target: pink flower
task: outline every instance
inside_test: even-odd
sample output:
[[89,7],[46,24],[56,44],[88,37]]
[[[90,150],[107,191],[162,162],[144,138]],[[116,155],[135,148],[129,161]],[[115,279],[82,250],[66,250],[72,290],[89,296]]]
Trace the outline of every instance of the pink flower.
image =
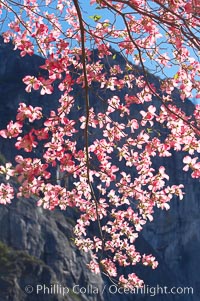
[[50,79],[45,80],[44,78],[40,77],[38,79],[40,83],[41,89],[40,94],[43,95],[48,94],[52,94],[53,90],[53,86],[51,85],[53,81],[54,80]]
[[24,121],[27,117],[30,123],[31,122],[32,122],[36,120],[36,119],[38,120],[42,118],[42,111],[41,113],[42,108],[40,107],[32,107],[31,105],[27,106],[25,103],[21,103],[19,104],[18,113],[16,117],[17,120]]
[[87,265],[88,267],[93,273],[98,274],[100,273],[100,268],[98,263],[94,260],[93,260],[88,264]]
[[10,177],[14,176],[15,171],[14,170],[12,167],[12,164],[10,163],[6,163],[5,166],[2,166],[1,164],[0,169],[0,174],[5,174],[6,176],[6,180],[9,180],[10,178]]
[[150,254],[151,255],[147,255],[145,253],[142,257],[142,261],[143,265],[152,267],[152,269],[154,269],[158,266],[158,262],[156,260],[155,262],[155,257]]
[[19,149],[23,148],[25,152],[30,152],[33,150],[31,149],[36,147],[38,143],[35,141],[35,137],[33,135],[33,131],[32,131],[23,137],[19,137],[17,138],[17,142],[15,144],[16,148]]
[[17,122],[9,121],[11,122],[7,125],[7,129],[3,130],[0,131],[0,136],[2,136],[4,138],[13,138],[18,137],[18,136],[22,131],[22,126],[23,126],[21,122]]
[[6,205],[7,204],[11,203],[11,201],[14,197],[14,191],[13,187],[9,184],[7,184],[1,183],[0,186],[0,204]]
[[117,276],[117,270],[115,264],[110,259],[106,258],[106,259],[101,260],[100,265],[102,265],[105,272],[106,273],[111,277],[113,277]]
[[33,76],[25,76],[23,79],[23,81],[27,86],[25,90],[29,93],[30,93],[32,89],[34,90],[38,90],[40,87],[40,81],[36,78]]

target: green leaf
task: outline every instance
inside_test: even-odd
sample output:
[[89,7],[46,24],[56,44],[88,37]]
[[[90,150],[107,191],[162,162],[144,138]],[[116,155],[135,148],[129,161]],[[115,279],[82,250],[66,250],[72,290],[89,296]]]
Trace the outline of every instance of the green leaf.
[[126,71],[132,71],[133,70],[133,66],[127,64],[126,67]]
[[104,28],[109,27],[110,23],[106,22],[104,22],[103,25]]
[[101,16],[99,15],[95,15],[93,16],[89,16],[89,18],[90,18],[96,22],[98,22],[101,18]]
[[153,132],[151,128],[147,128],[147,131],[149,134]]
[[178,79],[179,75],[177,73],[174,75],[174,79]]

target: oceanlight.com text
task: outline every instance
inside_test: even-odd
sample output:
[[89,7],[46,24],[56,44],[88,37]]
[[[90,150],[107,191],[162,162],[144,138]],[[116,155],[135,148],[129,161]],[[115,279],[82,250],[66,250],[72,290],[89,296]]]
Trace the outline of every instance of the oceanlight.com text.
[[125,294],[144,295],[148,295],[154,297],[152,296],[159,295],[166,295],[170,294],[175,295],[188,295],[193,294],[193,287],[174,287],[162,286],[158,285],[154,287],[154,286],[145,285],[142,287],[138,287],[131,289],[120,287],[119,287],[115,285],[112,285],[108,287],[108,289],[109,293],[114,294]]

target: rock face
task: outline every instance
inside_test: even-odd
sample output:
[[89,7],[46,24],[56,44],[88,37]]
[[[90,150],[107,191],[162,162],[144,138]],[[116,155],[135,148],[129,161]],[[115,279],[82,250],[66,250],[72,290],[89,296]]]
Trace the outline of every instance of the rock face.
[[[200,217],[199,213],[200,201],[200,195],[199,182],[193,180],[181,171],[181,154],[174,154],[171,161],[166,165],[164,158],[162,163],[167,169],[174,183],[185,183],[186,196],[183,201],[174,200],[171,204],[171,210],[167,212],[157,211],[154,222],[147,225],[144,230],[143,235],[137,243],[139,250],[156,255],[159,261],[159,268],[154,271],[150,269],[138,267],[134,269],[146,282],[146,293],[140,294],[133,292],[123,293],[117,292],[112,282],[100,275],[91,274],[86,266],[90,259],[90,254],[78,251],[73,244],[73,233],[72,229],[75,222],[76,212],[64,212],[57,210],[50,212],[37,207],[35,199],[25,200],[14,200],[10,206],[0,206],[0,301],[39,301],[61,301],[66,300],[105,301],[120,300],[151,301],[200,301],[200,281],[197,274],[200,269],[200,255],[199,251],[200,245]],[[43,59],[37,56],[21,58],[18,52],[12,50],[12,45],[5,45],[0,39],[0,128],[4,128],[7,122],[14,117],[19,102],[25,102],[31,104],[44,106],[46,111],[54,107],[59,96],[59,91],[53,95],[41,97],[37,92],[27,94],[24,89],[25,87],[21,80],[24,75],[36,75],[38,71],[38,66],[43,64]],[[0,140],[0,163],[6,160],[12,161],[16,153],[11,141]],[[166,293],[161,288],[179,288],[177,293],[170,292]],[[193,106],[189,101],[186,105],[189,112]],[[151,79],[158,86],[158,80],[151,75]],[[183,293],[184,287],[192,287],[193,293],[185,289]],[[5,180],[1,177],[0,182]]]
[[[103,281],[101,277],[90,273],[86,266],[90,257],[87,253],[82,254],[74,247],[72,229],[74,222],[70,217],[66,217],[62,212],[56,211],[52,212],[44,210],[36,206],[34,199],[26,200],[21,199],[19,200],[14,200],[11,206],[0,208],[0,227],[3,231],[0,231],[0,241],[4,244],[12,247],[12,251],[7,250],[7,258],[11,272],[9,270],[0,276],[0,285],[5,296],[1,300],[38,300],[37,297],[41,300],[74,300],[76,293],[73,294],[73,288],[76,284],[87,288],[88,283],[94,286],[98,289],[99,293],[89,296],[77,294],[77,298],[81,300],[103,300],[101,292],[102,290]],[[52,284],[62,285],[70,289],[64,298],[62,294],[45,296],[42,289],[39,291],[41,285],[45,285],[49,289]],[[30,295],[25,293],[30,284],[34,288]],[[13,299],[15,289],[20,297]],[[7,282],[14,283],[12,291]],[[20,250],[20,252],[14,252],[14,250]],[[7,285],[9,289],[7,292]]]

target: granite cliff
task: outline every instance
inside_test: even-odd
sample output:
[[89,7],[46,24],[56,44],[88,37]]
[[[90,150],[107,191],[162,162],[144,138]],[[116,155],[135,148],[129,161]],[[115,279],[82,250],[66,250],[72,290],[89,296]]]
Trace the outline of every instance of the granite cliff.
[[[33,301],[38,300],[45,301],[50,300],[55,301],[70,300],[101,301],[122,300],[126,301],[133,300],[147,301],[151,300],[158,301],[198,301],[200,297],[200,282],[198,278],[198,272],[200,268],[200,236],[199,232],[200,226],[200,195],[199,182],[191,179],[189,175],[183,173],[180,161],[182,154],[174,153],[170,162],[166,164],[165,160],[161,159],[163,165],[165,165],[174,183],[185,183],[186,196],[182,202],[174,198],[171,204],[171,210],[167,212],[161,211],[156,212],[156,217],[154,222],[147,225],[143,232],[143,236],[137,241],[138,249],[147,253],[152,253],[156,255],[160,264],[157,270],[137,268],[137,272],[146,282],[148,286],[186,287],[193,287],[193,293],[170,294],[160,294],[153,296],[149,294],[121,294],[116,292],[107,278],[102,275],[95,275],[90,273],[86,266],[91,254],[81,253],[73,244],[73,233],[72,229],[75,222],[76,211],[64,212],[57,210],[50,212],[36,206],[34,197],[29,200],[15,199],[10,206],[0,206],[0,301]],[[25,87],[21,80],[24,75],[38,75],[38,66],[43,65],[43,59],[37,56],[21,58],[18,52],[13,50],[11,44],[4,44],[0,39],[0,128],[4,128],[7,122],[14,117],[19,102],[43,106],[47,112],[56,106],[56,102],[59,96],[58,91],[48,96],[41,96],[36,92],[29,94],[24,91]],[[13,161],[16,152],[11,141],[0,139],[0,162]],[[176,92],[175,96],[180,105],[186,106],[186,110],[190,112],[193,105],[189,102],[182,104]],[[47,291],[37,290],[37,284],[53,290],[49,293]],[[149,74],[150,79],[158,87],[159,79]],[[63,297],[61,286],[68,289]],[[120,61],[123,69],[123,60],[117,55],[116,60]],[[125,94],[125,90],[119,93]],[[138,68],[137,72],[142,73]]]

